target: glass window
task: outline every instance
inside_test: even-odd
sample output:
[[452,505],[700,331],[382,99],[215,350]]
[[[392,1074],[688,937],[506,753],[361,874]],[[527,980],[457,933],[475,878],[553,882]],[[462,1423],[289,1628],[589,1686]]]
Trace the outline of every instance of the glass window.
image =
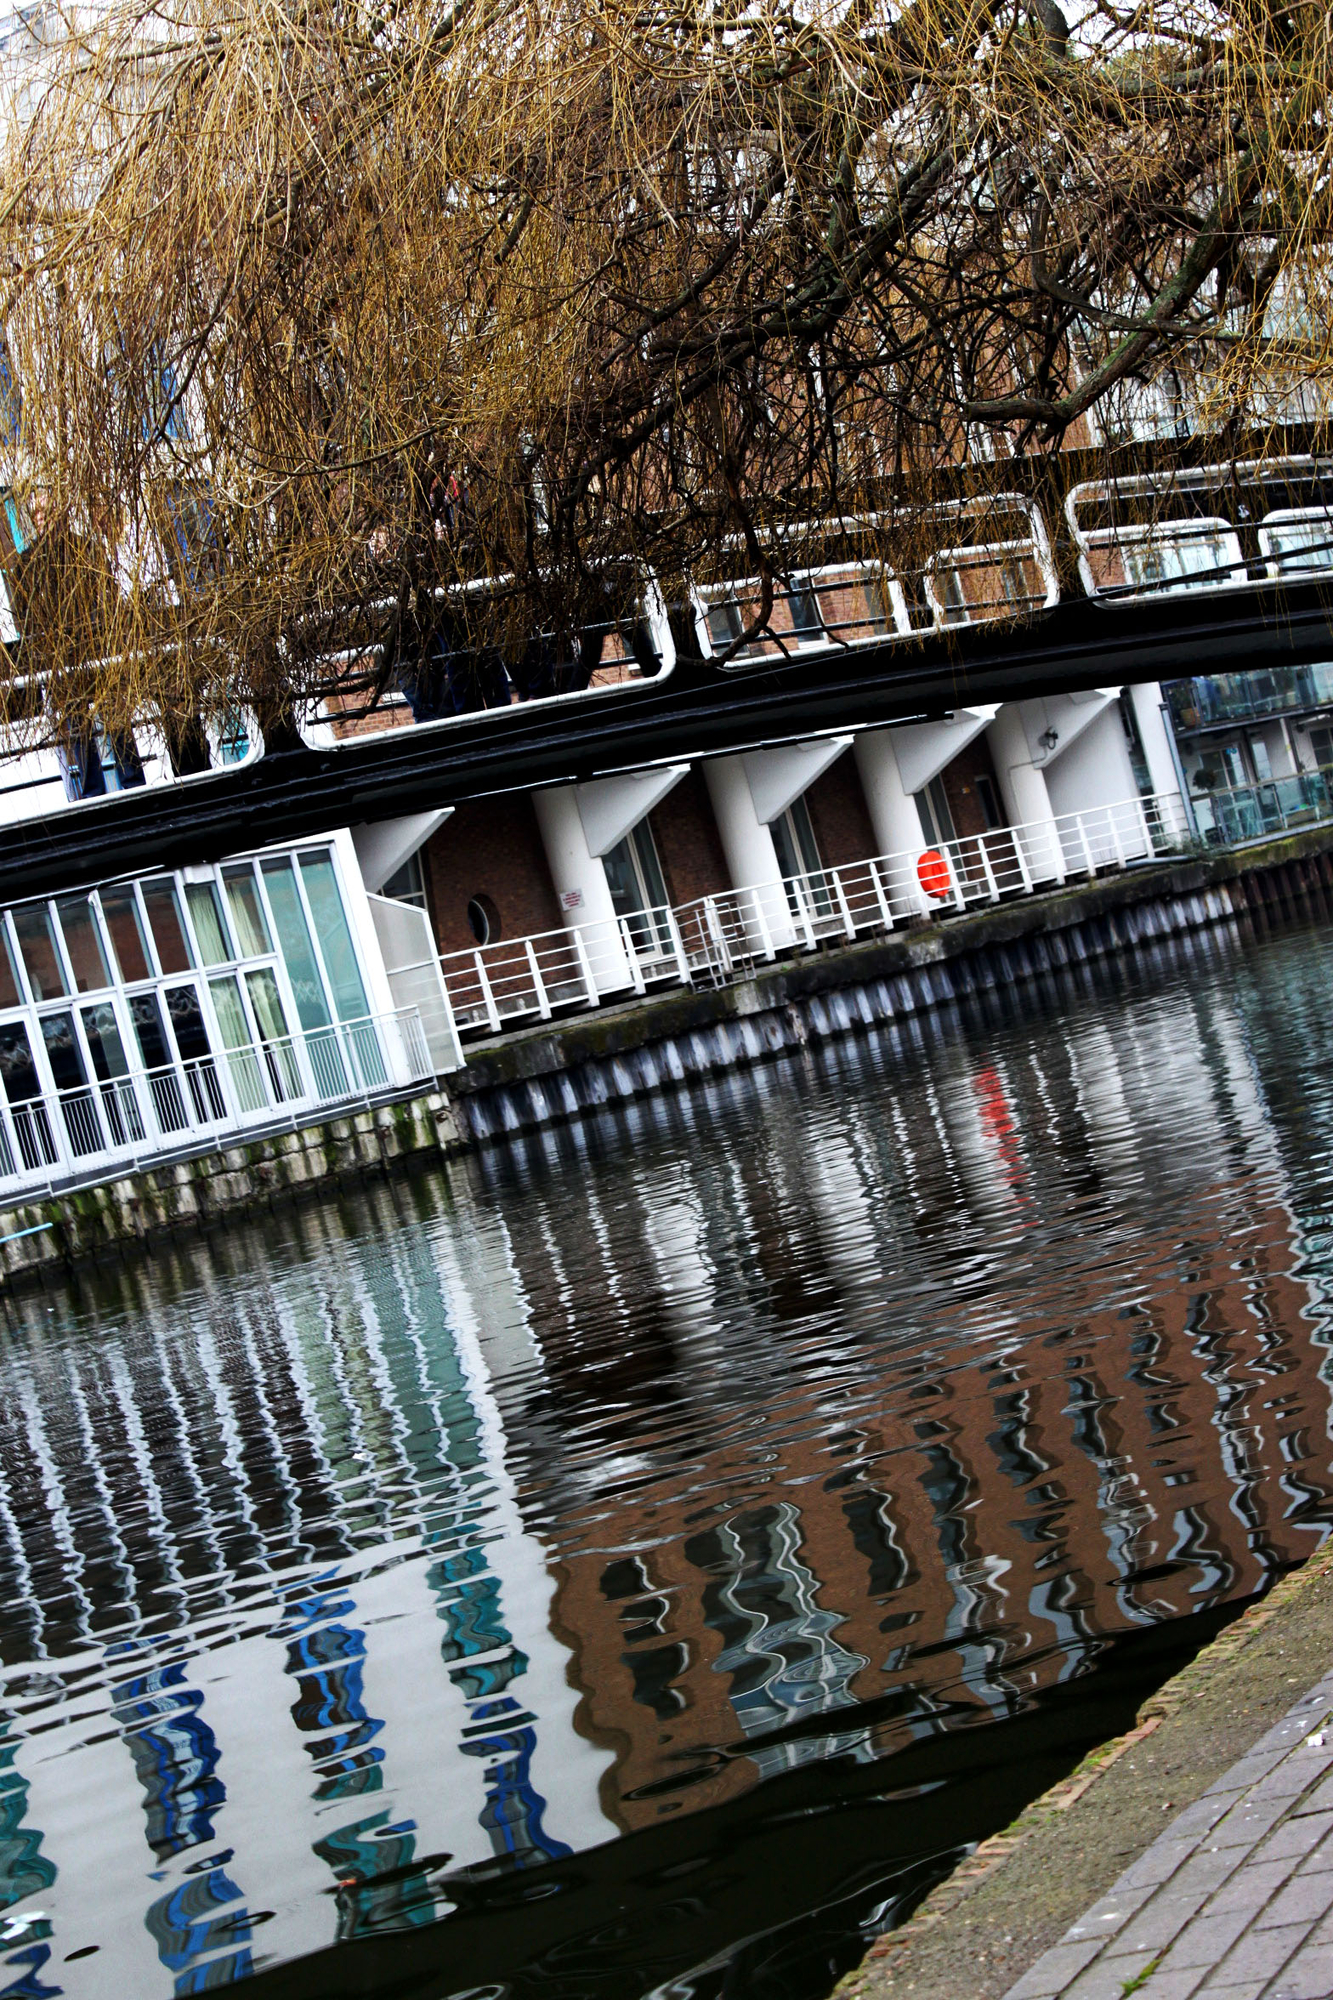
[[246,984],[264,1048],[270,1083],[278,1100],[295,1098],[303,1093],[275,975],[269,968],[258,968],[245,974]]
[[22,997],[7,932],[0,917],[0,1007],[10,1007],[21,1004]]
[[143,1067],[150,1071],[160,1070],[170,1065],[172,1059],[165,1034],[157,996],[151,992],[130,997],[129,1009]]
[[87,895],[58,900],[56,907],[67,955],[78,992],[101,991],[112,983],[112,977],[99,934],[94,911]]
[[187,884],[186,899],[197,944],[205,966],[212,966],[229,962],[234,957],[216,885],[212,882]]
[[48,907],[44,904],[28,904],[13,910],[13,921],[34,999],[39,1000],[64,996],[67,990]]
[[325,852],[301,857],[302,874],[338,1017],[344,1021],[362,1019],[369,1013],[351,933],[331,856]]
[[265,884],[281,951],[292,986],[301,1027],[308,1030],[329,1026],[330,1016],[291,860],[285,858],[265,861],[262,865]]
[[0,1026],[0,1078],[9,1104],[29,1102],[42,1094],[32,1055],[26,1027],[20,1022],[10,1022]]
[[209,981],[210,989],[224,1045],[229,1051],[251,1046],[251,1036],[236,980],[233,976]]
[[183,928],[175,884],[168,876],[143,883],[142,894],[162,973],[170,974],[192,969],[193,962]]
[[209,1058],[211,1052],[198,995],[192,984],[166,989],[164,998],[180,1056],[186,1063]]
[[408,903],[425,910],[427,903],[419,855],[414,852],[401,867],[382,884],[380,892],[383,896]]
[[87,1079],[83,1058],[77,1039],[72,1014],[62,1013],[43,1017],[40,1026],[56,1089],[61,1091],[86,1087]]
[[132,885],[126,884],[101,891],[102,912],[122,981],[132,982],[151,977],[152,969],[137,900]]
[[82,1008],[82,1021],[96,1076],[103,1082],[128,1074],[129,1066],[119,1025],[113,1006],[108,1002]]
[[268,955],[273,949],[258,892],[252,864],[224,868],[223,875],[239,957],[246,958]]
[[271,970],[263,968],[246,973],[246,981],[261,1036],[267,1041],[285,1039],[289,1033],[275,977]]
[[823,627],[815,591],[810,578],[805,578],[794,585],[788,595],[788,602],[793,629],[800,639],[806,642],[811,642],[823,637]]

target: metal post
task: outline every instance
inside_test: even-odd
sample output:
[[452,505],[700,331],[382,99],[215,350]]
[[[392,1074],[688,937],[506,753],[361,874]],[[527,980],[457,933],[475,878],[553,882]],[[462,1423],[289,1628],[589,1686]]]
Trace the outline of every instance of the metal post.
[[1094,877],[1097,872],[1088,840],[1085,821],[1083,814],[1078,814],[1076,818],[1080,840],[1084,856],[1087,874],[1090,879]]
[[687,985],[692,983],[688,959],[684,946],[681,932],[674,909],[669,904],[666,908],[666,917],[672,945],[672,949],[681,982]]
[[977,836],[978,849],[987,885],[989,900],[996,904],[1001,896],[986,845],[986,834]]
[[966,910],[966,899],[962,883],[962,877],[957,858],[951,850],[948,843],[941,848],[950,871],[955,908],[960,912]]
[[868,864],[884,929],[887,933],[892,930],[894,923],[891,906],[881,874],[879,860],[872,858]]
[[524,941],[540,1017],[545,1020],[551,1018],[551,1006],[541,974],[532,938],[527,936]]
[[491,986],[480,951],[473,954],[480,987],[489,1025],[493,1032],[498,1032],[500,1027],[500,1017],[495,1002]]
[[836,868],[830,871],[842,914],[845,933],[849,939],[855,939],[856,927],[852,917],[849,902],[843,886],[840,870]]
[[1108,808],[1108,823],[1113,848],[1118,866],[1123,868],[1125,864],[1125,856],[1123,844],[1116,821],[1114,808]]
[[588,1004],[592,1008],[600,1004],[600,996],[594,977],[581,929],[575,926],[571,933]]
[[1018,865],[1023,892],[1030,895],[1033,890],[1033,879],[1025,851],[1021,827],[1009,828]]
[[776,955],[771,934],[764,915],[760,890],[752,888],[749,892],[754,906],[756,920],[764,955],[770,961],[774,960]]
[[635,992],[641,996],[646,992],[646,986],[638,953],[635,947],[626,919],[621,917],[616,920]]

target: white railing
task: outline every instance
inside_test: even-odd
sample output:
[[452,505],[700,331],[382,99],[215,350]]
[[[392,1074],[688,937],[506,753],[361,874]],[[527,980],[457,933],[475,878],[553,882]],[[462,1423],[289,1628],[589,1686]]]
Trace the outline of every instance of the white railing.
[[1145,860],[1179,847],[1190,833],[1178,793],[1146,796],[863,861],[709,895],[680,906],[651,909],[626,917],[502,941],[446,955],[440,960],[444,983],[459,1031],[483,1034],[667,984],[721,984],[762,960],[892,930],[899,925],[1028,894]]
[[4,1196],[94,1180],[256,1132],[304,1123],[319,1106],[370,1102],[433,1079],[435,1065],[416,1009],[405,1009],[273,1039],[153,1070],[140,1070],[13,1105],[0,1101],[0,1191]]

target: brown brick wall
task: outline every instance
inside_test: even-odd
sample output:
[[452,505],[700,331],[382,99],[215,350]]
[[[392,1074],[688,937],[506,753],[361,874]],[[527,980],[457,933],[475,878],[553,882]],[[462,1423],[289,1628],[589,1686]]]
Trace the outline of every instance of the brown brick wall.
[[465,912],[470,897],[481,895],[488,897],[500,915],[500,936],[507,938],[558,929],[560,914],[531,800],[526,793],[463,803],[425,845],[421,860],[438,948],[445,953],[476,945]]
[[956,833],[960,838],[984,833],[989,825],[976,783],[978,775],[989,778],[1003,820],[1003,799],[986,735],[983,731],[945,767],[942,779]]
[[822,862],[827,867],[845,866],[876,855],[875,838],[854,758],[849,748],[807,790],[805,797]]
[[648,818],[663,870],[668,895],[673,904],[686,903],[705,895],[718,893],[730,886],[723,850],[701,770],[696,766],[679,782]]

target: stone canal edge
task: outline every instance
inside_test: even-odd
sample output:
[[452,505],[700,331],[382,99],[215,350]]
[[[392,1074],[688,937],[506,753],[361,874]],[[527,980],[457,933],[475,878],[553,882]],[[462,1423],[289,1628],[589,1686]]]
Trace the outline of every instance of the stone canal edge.
[[999,2000],[1162,1834],[1172,1818],[1202,1796],[1333,1667],[1333,1545],[1333,1539],[1236,1620],[1144,1704],[1131,1730],[1092,1751],[1072,1774],[1029,1805],[1009,1827],[982,1843],[929,1895],[906,1924],[876,1940],[858,1966],[834,1990],[839,2000]]

